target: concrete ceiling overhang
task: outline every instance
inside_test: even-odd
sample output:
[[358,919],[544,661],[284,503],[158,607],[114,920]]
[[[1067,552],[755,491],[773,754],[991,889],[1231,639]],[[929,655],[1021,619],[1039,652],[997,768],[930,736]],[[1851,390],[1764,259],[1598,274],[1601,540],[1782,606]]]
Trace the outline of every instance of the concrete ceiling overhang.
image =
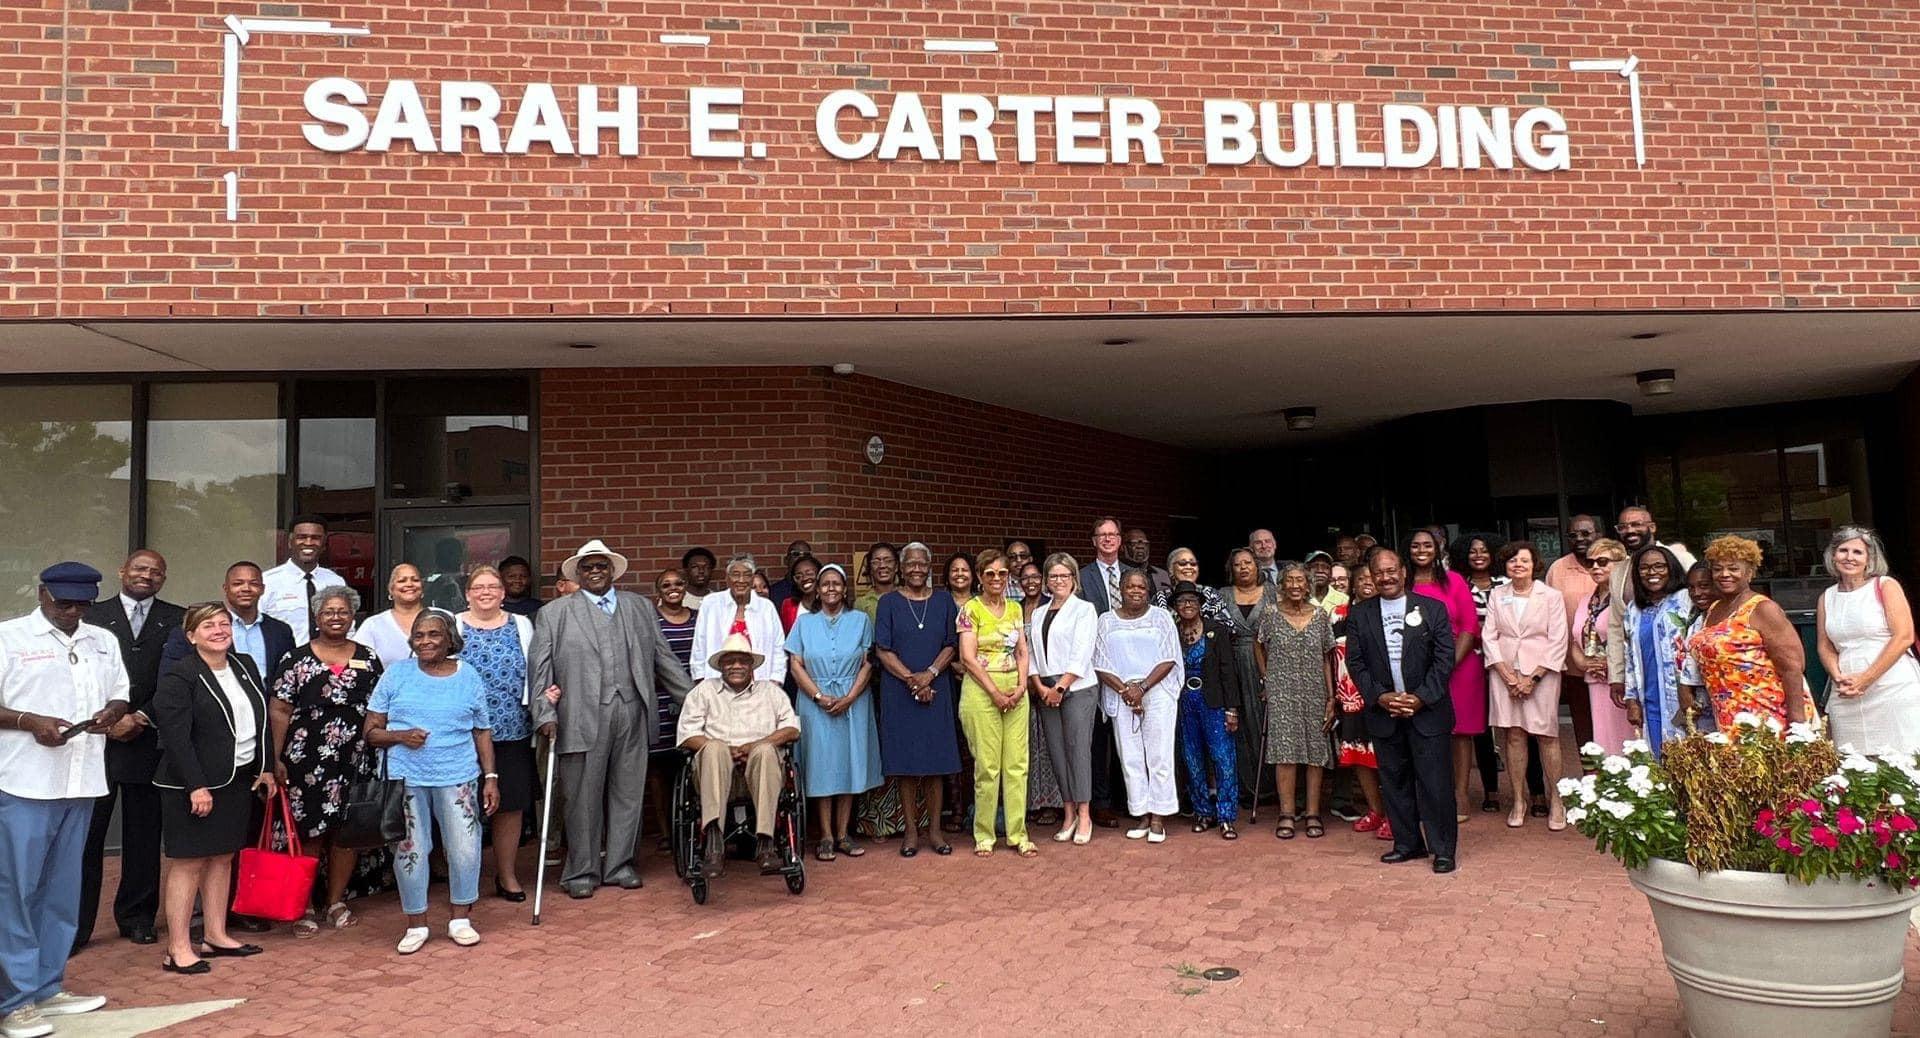
[[[0,323],[0,371],[17,374],[330,372],[645,366],[853,365],[863,374],[1180,445],[1245,448],[1295,442],[1279,412],[1298,405],[1318,408],[1315,438],[1363,429],[1399,415],[1480,404],[1562,398],[1618,399],[1649,415],[1885,391],[1920,364],[1920,310],[1602,313],[835,319],[146,320]],[[1659,398],[1640,395],[1633,375],[1656,367],[1676,370],[1676,392]]]

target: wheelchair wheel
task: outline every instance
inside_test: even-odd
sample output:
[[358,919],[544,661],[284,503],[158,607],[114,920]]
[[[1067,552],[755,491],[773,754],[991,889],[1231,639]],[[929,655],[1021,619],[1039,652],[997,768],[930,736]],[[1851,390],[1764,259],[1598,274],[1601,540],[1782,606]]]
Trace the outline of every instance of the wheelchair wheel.
[[672,855],[677,878],[687,881],[699,848],[698,804],[694,797],[689,769],[682,767],[675,777],[672,795],[671,829]]

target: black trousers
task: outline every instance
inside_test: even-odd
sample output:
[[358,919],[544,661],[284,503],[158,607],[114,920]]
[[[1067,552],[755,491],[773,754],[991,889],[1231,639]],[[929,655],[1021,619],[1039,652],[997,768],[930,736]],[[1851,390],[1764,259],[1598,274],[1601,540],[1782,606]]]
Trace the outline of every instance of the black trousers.
[[1446,732],[1431,736],[1416,733],[1411,724],[1401,723],[1393,736],[1374,739],[1382,795],[1394,835],[1395,850],[1410,853],[1428,852],[1441,857],[1455,856],[1457,829],[1451,771],[1451,734]]
[[1126,803],[1125,779],[1120,769],[1112,721],[1096,705],[1096,710],[1091,743],[1091,796],[1089,804],[1092,809],[1125,813]]
[[136,927],[153,928],[160,905],[160,862],[162,845],[159,790],[149,783],[109,783],[109,794],[96,799],[82,864],[82,881],[76,946],[90,941],[102,893],[104,849],[117,798],[121,806],[121,869],[112,912],[122,935]]

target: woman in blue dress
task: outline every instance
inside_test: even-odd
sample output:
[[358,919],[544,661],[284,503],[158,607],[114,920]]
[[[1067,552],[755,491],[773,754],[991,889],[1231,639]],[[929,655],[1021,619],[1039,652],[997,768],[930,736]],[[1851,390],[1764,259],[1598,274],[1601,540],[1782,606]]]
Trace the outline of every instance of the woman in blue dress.
[[1642,730],[1656,758],[1662,754],[1665,743],[1683,737],[1685,729],[1680,700],[1681,656],[1694,607],[1677,559],[1667,548],[1654,543],[1632,555],[1632,585],[1623,625],[1627,640],[1625,694],[1629,722]]
[[[929,583],[932,561],[930,549],[916,541],[900,551],[903,585],[879,600],[872,640],[881,664],[880,741],[884,775],[898,780],[906,821],[900,853],[904,857],[916,856],[923,830],[931,847],[937,854],[951,854],[953,848],[937,833],[942,804],[941,779],[960,770],[953,684],[949,669],[957,649],[957,609],[951,596],[936,592]],[[924,813],[918,808],[923,791],[927,802]]]
[[820,568],[815,587],[819,601],[817,612],[799,612],[785,645],[798,694],[796,705],[801,721],[800,751],[803,792],[813,800],[820,841],[815,854],[820,861],[833,861],[836,850],[855,858],[866,852],[851,840],[849,829],[854,796],[882,783],[880,748],[870,689],[872,670],[868,655],[872,636],[865,614],[848,604],[846,571],[836,563]]

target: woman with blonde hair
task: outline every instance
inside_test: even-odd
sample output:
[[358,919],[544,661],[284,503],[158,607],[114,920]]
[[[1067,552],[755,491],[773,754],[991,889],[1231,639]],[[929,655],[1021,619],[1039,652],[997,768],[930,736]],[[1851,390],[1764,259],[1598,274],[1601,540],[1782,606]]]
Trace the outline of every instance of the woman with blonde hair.
[[1814,709],[1804,681],[1804,649],[1796,629],[1778,604],[1750,587],[1764,560],[1762,549],[1754,540],[1728,534],[1712,541],[1703,554],[1715,598],[1706,611],[1700,629],[1690,637],[1684,685],[1704,686],[1718,729],[1730,730],[1738,714],[1751,713],[1786,725],[1811,719]]
[[1871,529],[1846,525],[1834,533],[1826,553],[1827,568],[1839,582],[1822,594],[1817,611],[1818,651],[1833,686],[1827,705],[1833,741],[1867,754],[1910,756],[1920,751],[1920,666],[1916,666],[1914,624],[1910,605],[1901,585],[1889,576],[1884,548]]
[[[1610,675],[1608,645],[1613,606],[1612,583],[1614,567],[1626,565],[1628,554],[1622,542],[1609,538],[1599,538],[1592,542],[1585,555],[1586,571],[1596,586],[1585,602],[1576,603],[1573,613],[1574,629],[1569,632],[1571,652],[1578,655],[1584,664],[1582,672],[1590,709],[1592,740],[1611,754],[1620,753],[1625,742],[1633,737],[1633,727],[1626,712],[1624,695],[1625,675]],[[1618,686],[1623,692],[1617,697],[1611,689]]]

